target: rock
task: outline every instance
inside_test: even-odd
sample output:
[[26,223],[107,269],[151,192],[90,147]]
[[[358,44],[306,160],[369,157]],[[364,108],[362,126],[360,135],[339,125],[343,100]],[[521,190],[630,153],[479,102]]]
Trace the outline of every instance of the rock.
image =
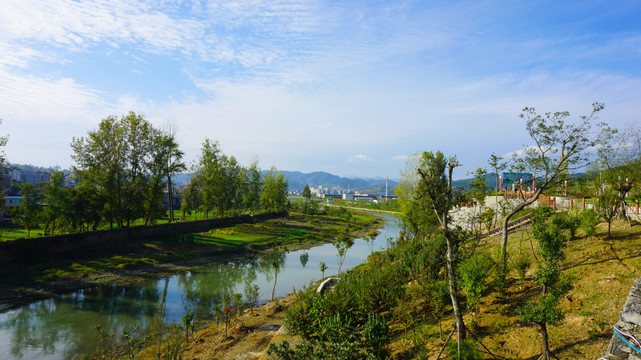
[[[634,282],[627,300],[624,306],[619,320],[615,326],[622,331],[633,336],[637,339],[641,339],[641,277]],[[612,337],[605,355],[600,359],[609,360],[641,360],[641,353],[635,350],[629,345],[624,342],[615,332]],[[641,347],[632,340],[623,335],[623,337],[637,349],[641,351]]]

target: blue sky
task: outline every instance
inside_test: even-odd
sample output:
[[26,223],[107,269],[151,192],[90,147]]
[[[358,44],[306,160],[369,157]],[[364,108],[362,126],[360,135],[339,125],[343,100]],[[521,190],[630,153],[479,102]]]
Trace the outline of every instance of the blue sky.
[[641,3],[637,1],[292,1],[124,1],[2,0],[0,10],[0,133],[11,136],[5,151],[10,162],[67,168],[72,165],[70,139],[88,134],[104,117],[137,111],[158,126],[173,122],[188,162],[197,158],[204,137],[219,141],[225,154],[236,156],[243,165],[258,155],[261,167],[308,172],[325,171],[344,176],[397,178],[408,155],[427,150],[456,154],[464,167],[457,170],[458,178],[486,163],[490,153],[507,154],[530,144],[519,116],[522,107],[534,107],[541,112],[567,110],[576,115],[588,114],[594,101],[606,103],[599,119],[617,127],[639,122],[641,99]]

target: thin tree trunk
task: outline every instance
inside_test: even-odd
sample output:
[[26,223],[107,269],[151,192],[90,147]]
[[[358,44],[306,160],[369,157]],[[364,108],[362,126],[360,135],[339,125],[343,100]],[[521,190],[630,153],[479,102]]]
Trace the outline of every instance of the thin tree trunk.
[[540,329],[542,344],[542,349],[541,347],[542,353],[541,358],[545,360],[550,360],[550,353],[549,349],[548,338],[547,327],[545,323],[540,323]]
[[271,296],[271,300],[273,303],[274,299],[275,287],[276,287],[278,271],[275,268],[275,276],[274,283]]
[[452,306],[456,323],[459,347],[460,347],[460,343],[465,337],[465,327],[460,309],[458,297],[458,291],[454,267],[453,250],[454,245],[450,235],[446,234],[447,246],[446,259],[447,265],[449,291],[452,303]]
[[170,223],[174,221],[173,206],[173,188],[170,175],[167,176],[168,180],[168,201],[169,217],[169,221]]

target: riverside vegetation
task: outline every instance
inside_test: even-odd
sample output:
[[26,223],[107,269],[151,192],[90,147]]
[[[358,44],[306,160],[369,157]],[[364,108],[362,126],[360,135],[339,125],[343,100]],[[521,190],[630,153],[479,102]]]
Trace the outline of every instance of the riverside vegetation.
[[[606,324],[614,321],[632,281],[638,276],[639,254],[634,247],[641,242],[636,222],[626,217],[625,206],[629,194],[640,181],[641,142],[627,141],[629,136],[641,138],[641,132],[628,132],[621,134],[600,124],[601,131],[593,132],[590,125],[604,105],[596,103],[591,114],[572,122],[567,112],[539,114],[527,107],[522,114],[534,143],[523,154],[502,165],[493,161],[493,168],[507,167],[512,173],[531,171],[538,187],[529,198],[518,185],[520,200],[502,203],[501,210],[484,208],[483,197],[488,188],[479,178],[469,195],[452,188],[452,172],[460,165],[454,156],[448,157],[439,152],[425,152],[412,158],[397,191],[404,230],[399,236],[396,246],[387,251],[372,254],[367,264],[341,275],[342,279],[331,293],[321,296],[312,291],[300,291],[282,323],[295,337],[269,346],[269,356],[284,359],[426,358],[444,353],[451,358],[475,359],[488,358],[595,358],[603,351],[608,333]],[[598,175],[591,186],[582,185],[591,193],[599,192],[599,200],[594,209],[557,213],[544,209],[526,209],[541,195],[556,195],[573,171],[589,165],[588,151],[597,147],[599,158],[591,164]],[[181,358],[184,350],[197,354],[199,345],[189,338],[203,339],[200,333],[192,334],[188,313],[182,328],[186,335],[159,338],[153,358]],[[216,317],[228,331],[239,314],[238,297],[229,297]],[[533,210],[532,231],[506,232],[509,218]],[[450,215],[462,206],[475,205],[480,211],[466,225],[454,222]],[[503,218],[503,233],[500,239],[480,237],[477,233],[482,222],[489,229],[497,218]],[[225,332],[223,340],[245,331],[242,321],[230,334]],[[343,244],[350,244],[347,240],[336,242],[339,255]],[[131,357],[145,357],[152,353],[146,351]],[[129,346],[128,337],[121,344]],[[626,223],[614,219],[622,216]]]

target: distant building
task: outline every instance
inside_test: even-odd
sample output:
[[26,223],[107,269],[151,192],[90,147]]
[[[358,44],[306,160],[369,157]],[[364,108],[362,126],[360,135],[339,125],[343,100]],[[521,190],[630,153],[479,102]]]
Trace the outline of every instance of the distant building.
[[18,207],[21,205],[24,198],[23,196],[7,196],[4,198],[5,202],[5,208],[13,208]]
[[354,198],[352,199],[359,201],[375,201],[377,200],[377,196],[375,195],[367,195],[357,194],[359,195],[354,195]]

